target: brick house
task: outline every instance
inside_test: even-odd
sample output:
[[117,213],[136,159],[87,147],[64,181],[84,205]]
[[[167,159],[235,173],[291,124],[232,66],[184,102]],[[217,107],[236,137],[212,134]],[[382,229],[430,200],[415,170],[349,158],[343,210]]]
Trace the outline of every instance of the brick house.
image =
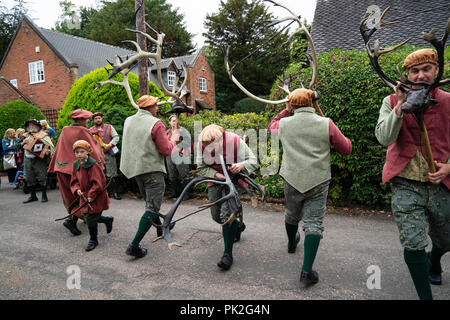
[[429,32],[435,27],[438,40],[443,36],[449,16],[450,5],[448,0],[431,0],[425,1],[415,0],[317,0],[315,12],[311,30],[311,34],[318,53],[337,48],[344,50],[355,49],[359,51],[365,50],[364,43],[359,29],[360,23],[369,6],[376,5],[380,8],[381,12],[389,6],[391,7],[382,22],[398,21],[397,24],[386,26],[376,31],[371,40],[379,39],[381,47],[387,47],[393,44],[398,44],[411,37],[408,43],[420,46],[431,46],[428,42],[420,38],[422,31]]
[[[55,127],[59,109],[63,106],[67,95],[73,83],[78,79],[94,70],[106,66],[106,60],[114,61],[117,55],[124,57],[134,55],[136,52],[118,47],[38,27],[31,19],[25,16],[15,33],[0,64],[0,75],[16,88],[11,90],[10,86],[0,85],[0,100],[13,101],[17,95],[25,97],[42,111],[51,125]],[[172,80],[175,68],[182,68],[183,63],[187,64],[189,71],[187,86],[189,93],[185,99],[188,105],[193,106],[195,111],[206,108],[215,110],[215,93],[214,74],[201,49],[194,54],[182,57],[168,58],[163,60],[162,68],[163,78],[166,83]],[[158,85],[153,68],[149,68],[150,80]]]

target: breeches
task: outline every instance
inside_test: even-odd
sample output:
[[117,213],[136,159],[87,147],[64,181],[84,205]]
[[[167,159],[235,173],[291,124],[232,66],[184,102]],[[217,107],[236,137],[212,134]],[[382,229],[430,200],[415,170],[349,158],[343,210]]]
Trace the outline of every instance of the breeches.
[[165,185],[164,174],[161,172],[154,172],[156,173],[143,174],[135,177],[137,183],[141,194],[145,194],[146,210],[154,213],[158,213],[160,209],[162,202],[164,194],[165,189]]
[[167,156],[166,159],[166,163],[168,172],[168,176],[171,181],[179,179],[179,180],[183,181],[188,179],[190,166],[189,164],[181,163],[177,165],[172,161],[171,156]]
[[35,158],[28,158],[24,157],[24,166],[26,177],[26,179],[28,186],[33,186],[37,184],[38,181],[41,186],[46,186],[47,180],[47,170],[48,162],[45,158],[43,159],[37,157]]
[[391,203],[393,215],[398,228],[401,245],[408,250],[420,250],[426,248],[428,244],[426,229],[427,221],[429,225],[429,235],[433,242],[440,248],[449,251],[450,249],[450,191],[446,188],[444,184],[435,185],[429,182],[424,183],[398,177],[391,179],[392,185],[392,196]]
[[286,209],[285,210],[285,222],[292,225],[296,225],[302,220],[302,228],[306,235],[309,234],[316,234],[322,236],[324,228],[323,226],[323,222],[326,212],[326,205],[329,185],[329,181],[323,183],[304,193],[298,191],[285,181],[284,184]]
[[[218,223],[221,224],[225,223],[229,218],[231,214],[229,207],[227,202],[223,202],[222,204],[218,204],[211,207],[210,210],[212,219]],[[226,190],[228,189],[223,186],[219,186],[216,185],[208,187],[208,198],[210,203],[214,202],[219,199],[226,195]]]

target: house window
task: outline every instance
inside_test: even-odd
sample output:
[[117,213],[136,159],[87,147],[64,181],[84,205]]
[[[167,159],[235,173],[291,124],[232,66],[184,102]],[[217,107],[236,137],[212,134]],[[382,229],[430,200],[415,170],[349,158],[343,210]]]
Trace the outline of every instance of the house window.
[[33,62],[29,63],[29,70],[30,84],[45,82],[44,71],[43,61],[35,61],[37,62]]
[[10,82],[14,87],[18,88],[17,83],[17,79],[11,79]]
[[172,71],[168,71],[167,73],[168,81],[168,85],[169,87],[173,87],[175,83],[176,75],[176,73]]
[[207,92],[207,83],[206,79],[201,77],[200,80],[200,92]]

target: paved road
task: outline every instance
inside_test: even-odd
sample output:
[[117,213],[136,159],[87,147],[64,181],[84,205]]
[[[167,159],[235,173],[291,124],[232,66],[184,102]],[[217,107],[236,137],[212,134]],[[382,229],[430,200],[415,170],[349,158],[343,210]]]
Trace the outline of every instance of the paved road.
[[[402,257],[402,252],[393,218],[386,216],[343,216],[330,212],[325,220],[325,231],[315,264],[320,276],[320,283],[308,289],[300,287],[298,279],[303,253],[303,240],[295,254],[288,254],[283,215],[280,211],[264,211],[246,206],[244,210],[247,228],[234,248],[235,263],[229,271],[223,272],[215,265],[221,256],[223,248],[219,226],[211,220],[208,212],[199,213],[180,222],[172,232],[175,239],[182,243],[183,247],[169,251],[164,241],[151,243],[156,233],[153,227],[141,243],[150,253],[143,259],[134,260],[125,254],[125,250],[137,230],[138,221],[143,212],[144,202],[136,199],[111,200],[111,209],[105,213],[116,217],[112,234],[106,234],[103,224],[99,226],[99,246],[92,252],[84,252],[88,239],[87,226],[79,222],[82,235],[74,237],[58,222],[54,219],[65,215],[58,190],[50,190],[48,203],[35,202],[28,205],[21,204],[27,196],[7,184],[6,177],[2,177],[0,193],[0,299],[179,299],[183,300],[200,299],[254,299],[263,300],[334,299],[418,299]],[[444,271],[444,285],[432,287],[435,299],[450,299],[450,273]],[[366,284],[370,275],[366,270],[373,265],[379,266],[381,273],[381,289],[368,289]],[[68,266],[77,265],[81,271],[81,289],[68,289],[67,280],[73,273],[67,274]],[[196,209],[201,200],[189,200],[180,209],[179,216]],[[450,254],[442,259],[444,268],[448,270],[450,263]],[[171,203],[164,203],[161,212],[168,212]]]

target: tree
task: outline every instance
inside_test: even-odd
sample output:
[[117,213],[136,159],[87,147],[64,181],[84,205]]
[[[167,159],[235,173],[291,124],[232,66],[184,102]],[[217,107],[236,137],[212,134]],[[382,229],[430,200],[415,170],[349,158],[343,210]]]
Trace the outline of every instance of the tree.
[[9,9],[4,6],[0,4],[0,61],[1,61],[16,30],[23,17],[28,11],[26,7],[28,3],[24,0],[14,0],[14,4],[12,9]]
[[63,13],[59,18],[60,19],[56,22],[55,29],[56,31],[61,32],[68,34],[85,38],[87,37],[87,27],[90,23],[92,16],[98,11],[94,8],[90,7],[85,7],[81,6],[78,8],[70,1],[60,1],[60,6]]
[[[132,44],[122,42],[125,40],[136,40],[136,34],[126,30],[127,28],[135,30],[135,11],[134,0],[119,0],[115,2],[103,1],[103,6],[98,9],[86,8],[80,7],[81,27],[80,34],[75,34],[89,39],[121,47],[125,47],[131,50],[137,50]],[[180,13],[164,0],[145,0],[144,4],[147,17],[146,21],[156,30],[164,32],[166,36],[162,50],[162,57],[173,57],[191,54],[195,49],[192,43],[193,35],[186,30],[184,19],[184,15]],[[69,1],[62,1],[60,4],[63,10],[63,14],[62,18],[72,18],[76,14],[73,4]],[[74,34],[75,30],[68,30],[59,22],[55,29],[59,31]],[[147,29],[147,33],[152,34],[151,30]],[[149,43],[149,51],[155,48],[151,48]]]
[[208,32],[203,33],[209,48],[205,51],[209,62],[215,73],[216,89],[217,98],[216,103],[219,109],[226,111],[230,111],[236,102],[246,96],[230,80],[225,70],[221,46],[230,46],[229,57],[231,66],[245,57],[260,46],[257,52],[235,68],[234,75],[249,91],[256,95],[266,95],[270,93],[270,89],[274,80],[289,65],[289,46],[283,43],[288,39],[287,32],[280,32],[280,28],[267,26],[274,17],[269,13],[267,7],[259,1],[253,1],[249,3],[245,0],[230,0],[226,2],[221,1],[218,13],[207,15],[205,25]]

